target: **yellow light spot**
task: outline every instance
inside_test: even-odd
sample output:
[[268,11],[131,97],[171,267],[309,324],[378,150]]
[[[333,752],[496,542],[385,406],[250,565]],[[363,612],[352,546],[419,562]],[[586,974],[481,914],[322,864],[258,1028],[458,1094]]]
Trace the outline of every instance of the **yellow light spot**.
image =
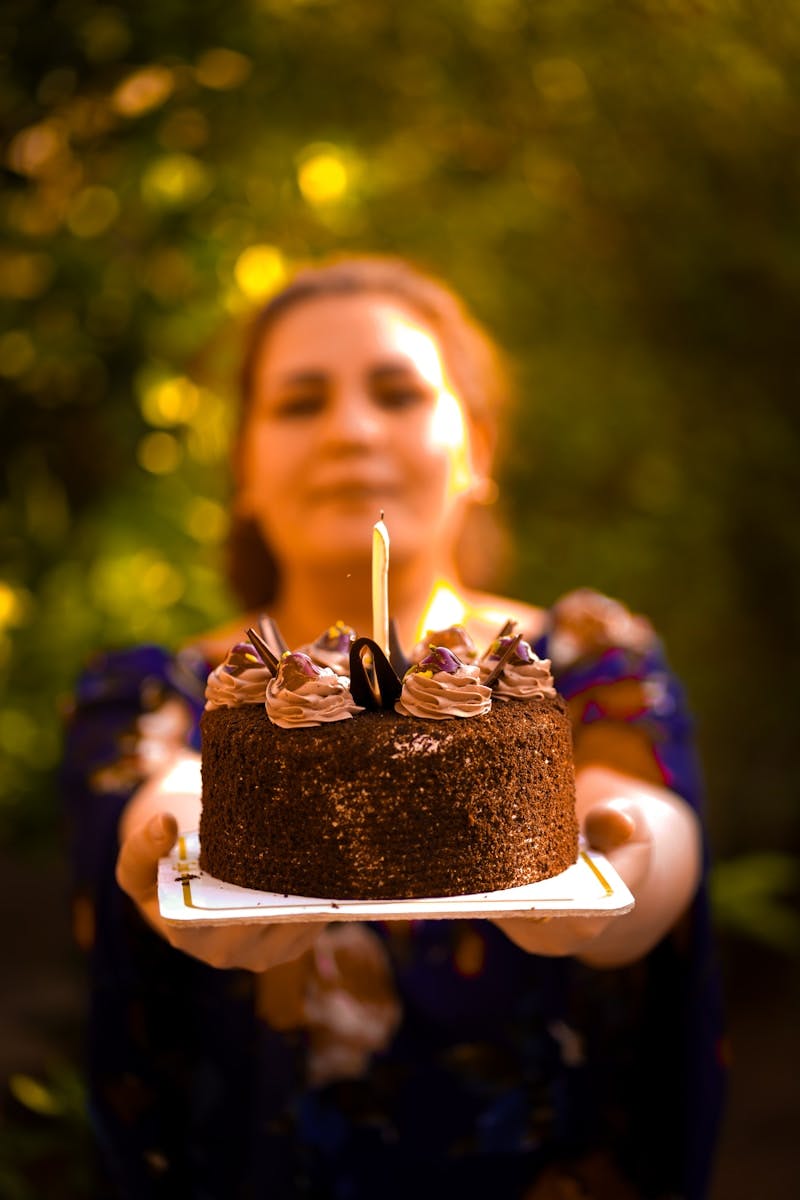
[[30,613],[32,597],[25,589],[15,588],[6,581],[0,580],[0,630],[24,625]]
[[228,530],[229,520],[227,512],[223,506],[207,498],[200,497],[191,501],[186,512],[185,527],[191,536],[197,541],[203,544],[216,544],[222,541]]
[[535,63],[532,69],[533,79],[539,91],[546,100],[556,105],[574,103],[587,97],[589,92],[588,82],[582,68],[573,60],[562,58],[553,58]]
[[19,1073],[10,1076],[8,1082],[9,1089],[16,1100],[26,1108],[40,1115],[47,1116],[58,1115],[62,1110],[62,1106],[57,1097],[39,1081],[28,1075]]
[[157,432],[145,436],[140,442],[137,449],[137,460],[144,469],[153,474],[160,475],[168,474],[176,470],[182,460],[182,449],[177,439],[170,434],[163,432]]
[[120,83],[112,94],[111,101],[113,109],[121,115],[130,118],[135,118],[160,106],[168,99],[174,89],[174,74],[167,68],[158,64],[137,70]]
[[53,120],[38,123],[21,130],[11,141],[7,154],[8,165],[17,173],[34,177],[46,175],[59,165],[68,151],[66,130],[62,123]]
[[452,625],[463,624],[467,610],[463,601],[446,581],[440,579],[434,587],[429,602],[420,619],[415,635],[415,642],[419,641],[428,630],[438,630],[445,629]]
[[252,61],[244,55],[226,48],[211,48],[201,56],[195,67],[195,76],[201,85],[214,90],[228,90],[240,85],[250,76],[252,69]]
[[32,299],[46,291],[53,274],[53,263],[48,255],[41,253],[29,253],[22,251],[11,251],[7,253],[0,253],[0,294],[16,299]]
[[194,203],[204,198],[212,188],[212,179],[208,169],[197,159],[187,154],[176,153],[158,157],[147,168],[142,177],[141,188],[144,199],[153,207],[175,208]]
[[298,171],[298,183],[303,196],[310,204],[322,206],[340,201],[346,193],[350,182],[348,169],[339,151],[333,146],[317,145],[308,148],[302,153]]
[[89,239],[104,233],[118,216],[120,207],[116,194],[109,188],[98,186],[90,186],[79,192],[73,199],[68,209],[66,221],[67,226],[74,235],[83,239]]
[[182,376],[157,381],[143,386],[140,398],[140,407],[143,415],[150,424],[159,427],[168,427],[189,421],[198,409],[198,388],[188,379]]
[[156,560],[146,567],[140,578],[140,590],[147,603],[154,608],[166,608],[177,602],[183,594],[185,587],[184,577],[170,564],[162,560]]
[[185,580],[180,571],[149,547],[133,554],[99,560],[90,572],[88,582],[94,605],[102,611],[115,616],[120,615],[132,620],[136,613],[151,612],[168,608],[179,600],[185,591]]
[[20,376],[35,362],[35,350],[32,340],[25,331],[11,330],[0,337],[0,375],[9,378],[15,378]]
[[239,288],[248,297],[255,300],[262,300],[277,291],[283,284],[287,276],[287,268],[282,253],[275,247],[263,243],[249,247],[239,255],[234,268],[234,277]]

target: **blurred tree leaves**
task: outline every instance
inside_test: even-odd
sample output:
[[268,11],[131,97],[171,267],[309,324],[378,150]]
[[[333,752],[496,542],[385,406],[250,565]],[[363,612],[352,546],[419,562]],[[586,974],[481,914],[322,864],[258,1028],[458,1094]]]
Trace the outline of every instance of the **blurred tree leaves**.
[[226,521],[226,461],[241,318],[300,261],[323,253],[364,248],[405,253],[440,272],[462,290],[511,353],[519,384],[505,457],[506,508],[516,549],[508,586],[543,603],[584,582],[610,591],[655,617],[694,700],[707,767],[713,840],[722,854],[794,842],[794,721],[783,692],[797,655],[796,356],[794,348],[800,257],[798,157],[800,2],[760,5],[751,0],[540,0],[415,0],[403,6],[360,0],[143,1],[139,6],[72,0],[7,0],[0,16],[4,188],[0,207],[0,367],[5,486],[0,506],[2,670],[0,817],[8,834],[45,836],[53,821],[52,772],[58,756],[59,712],[81,659],[96,645],[146,638],[172,643],[224,616],[230,604],[216,572]]

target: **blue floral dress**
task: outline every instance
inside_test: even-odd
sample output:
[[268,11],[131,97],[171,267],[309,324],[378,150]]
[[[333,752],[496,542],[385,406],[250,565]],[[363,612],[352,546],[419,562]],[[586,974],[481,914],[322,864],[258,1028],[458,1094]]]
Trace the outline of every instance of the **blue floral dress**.
[[[180,745],[197,748],[208,664],[194,653],[142,646],[98,656],[81,677],[67,731],[62,786],[70,820],[77,936],[88,955],[90,998],[87,1069],[91,1107],[104,1175],[104,1195],[225,1200],[309,1197],[348,1200],[429,1196],[624,1199],[705,1197],[721,1098],[720,1007],[704,884],[686,918],[640,964],[599,972],[570,959],[542,958],[518,950],[491,922],[425,921],[330,927],[316,949],[281,974],[215,970],[173,949],[152,932],[114,881],[118,818],[134,789]],[[684,696],[649,625],[612,600],[583,590],[557,603],[535,651],[552,659],[556,682],[572,711],[577,752],[663,782],[700,812],[700,783]]]

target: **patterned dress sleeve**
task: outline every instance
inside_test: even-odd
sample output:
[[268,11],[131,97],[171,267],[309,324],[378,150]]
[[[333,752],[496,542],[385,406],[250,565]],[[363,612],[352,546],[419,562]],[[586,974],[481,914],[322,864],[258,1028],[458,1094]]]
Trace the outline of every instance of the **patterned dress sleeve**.
[[[684,798],[700,818],[703,841],[703,877],[690,912],[640,965],[593,979],[589,968],[574,968],[582,990],[596,997],[613,978],[631,979],[641,998],[634,1063],[627,1091],[638,1098],[629,1144],[636,1159],[634,1174],[648,1182],[653,1194],[674,1193],[690,1200],[706,1197],[723,1103],[726,1062],[720,976],[715,956],[708,897],[709,850],[703,815],[703,788],[691,717],[683,687],[670,668],[661,643],[649,622],[617,601],[585,588],[565,595],[551,610],[546,631],[536,645],[537,654],[551,659],[557,687],[568,701],[572,716],[577,766],[596,761],[665,786]],[[610,1095],[614,1081],[605,1080]]]
[[649,621],[632,613],[619,602],[589,589],[579,589],[563,597],[551,610],[546,632],[536,645],[537,653],[551,659],[558,689],[568,701],[573,721],[576,763],[601,762],[668,787],[698,810],[701,803],[701,775],[694,742],[694,726],[682,685],[669,667],[662,645]]
[[188,654],[172,656],[158,646],[146,646],[94,656],[79,679],[66,728],[61,780],[70,833],[70,844],[76,895],[93,904],[107,879],[109,861],[114,863],[119,816],[133,792],[184,746],[198,748],[198,722],[203,703],[204,680],[207,669],[198,657]]

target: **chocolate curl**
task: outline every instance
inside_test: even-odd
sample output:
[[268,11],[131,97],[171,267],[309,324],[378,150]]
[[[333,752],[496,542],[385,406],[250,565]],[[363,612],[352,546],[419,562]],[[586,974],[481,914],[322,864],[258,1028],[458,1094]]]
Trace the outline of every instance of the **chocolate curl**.
[[492,646],[494,642],[510,635],[517,623],[515,619],[508,618],[494,640],[489,644],[481,657],[480,662],[484,661],[489,654]]
[[517,634],[509,643],[498,661],[492,671],[486,679],[482,681],[485,686],[493,687],[499,680],[502,673],[503,669],[513,654],[522,638],[522,634]]
[[268,667],[274,676],[278,675],[279,662],[260,635],[252,628],[247,630],[247,636],[253,646],[264,664]]
[[[350,689],[352,697],[356,704],[368,710],[391,709],[402,692],[402,682],[386,655],[373,639],[362,637],[353,642],[350,652]],[[364,663],[364,651],[368,651],[372,658],[371,672]]]
[[391,617],[389,625],[389,645],[390,651],[389,658],[391,664],[400,678],[404,675],[410,665],[404,654],[400,640],[396,620]]
[[259,626],[264,633],[271,637],[273,644],[277,646],[281,655],[288,652],[290,648],[285,641],[275,620],[266,614],[262,614],[259,618]]

